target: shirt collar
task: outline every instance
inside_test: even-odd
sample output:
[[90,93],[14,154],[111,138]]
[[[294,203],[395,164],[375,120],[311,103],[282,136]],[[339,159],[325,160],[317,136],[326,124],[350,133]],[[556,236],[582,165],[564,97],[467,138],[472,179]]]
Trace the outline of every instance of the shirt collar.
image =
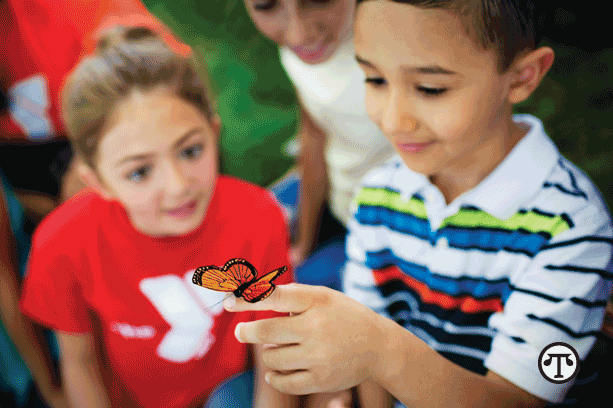
[[[468,205],[474,206],[501,219],[507,219],[518,211],[530,199],[539,191],[558,160],[560,156],[558,149],[545,132],[542,122],[536,117],[526,114],[513,115],[514,122],[524,123],[530,127],[528,132],[498,166],[480,183],[474,188],[466,192],[456,199],[451,205],[455,208]],[[403,186],[401,193],[403,197],[411,197],[416,193],[429,187],[434,188],[426,176],[412,171],[403,164],[399,156],[395,156],[394,162],[401,167],[397,175]]]

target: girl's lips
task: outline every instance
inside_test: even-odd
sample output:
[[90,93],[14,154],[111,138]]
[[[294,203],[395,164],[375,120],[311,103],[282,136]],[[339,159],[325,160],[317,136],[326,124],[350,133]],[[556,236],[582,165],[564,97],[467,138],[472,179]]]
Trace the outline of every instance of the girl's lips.
[[315,47],[296,47],[292,49],[295,54],[302,60],[306,62],[314,62],[321,58],[324,53],[329,46],[330,42],[322,42],[319,46]]
[[167,211],[168,214],[174,217],[181,218],[183,218],[191,216],[195,211],[197,204],[197,200],[193,200],[180,207]]
[[431,141],[430,142],[420,143],[397,143],[397,146],[403,151],[411,153],[418,153],[424,150],[434,144],[434,143],[435,142]]

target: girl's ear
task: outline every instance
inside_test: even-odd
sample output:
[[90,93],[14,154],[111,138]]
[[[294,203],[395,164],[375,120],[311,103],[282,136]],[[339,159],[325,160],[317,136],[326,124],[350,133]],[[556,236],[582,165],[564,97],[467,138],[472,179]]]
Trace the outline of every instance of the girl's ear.
[[548,47],[541,47],[524,55],[514,62],[509,71],[512,76],[512,80],[507,99],[512,104],[516,104],[525,101],[534,91],[539,85],[548,71],[552,66],[554,58],[554,51]]
[[221,126],[221,120],[218,114],[214,113],[211,117],[210,121],[211,127],[217,139],[219,137]]
[[77,160],[76,167],[76,171],[78,176],[80,180],[84,183],[90,188],[94,190],[107,201],[113,200],[113,196],[105,187],[103,183],[96,172],[80,158],[74,158]]

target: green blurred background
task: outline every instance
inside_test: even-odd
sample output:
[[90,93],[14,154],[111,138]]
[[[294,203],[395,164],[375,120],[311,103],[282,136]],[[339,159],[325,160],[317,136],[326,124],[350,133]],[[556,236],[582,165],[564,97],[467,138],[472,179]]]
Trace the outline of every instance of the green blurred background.
[[[223,126],[221,138],[222,171],[262,185],[267,185],[284,173],[294,162],[284,154],[284,146],[294,135],[297,129],[298,110],[296,97],[290,82],[280,64],[276,46],[258,33],[249,18],[241,0],[144,0],[145,5],[159,18],[170,27],[204,59]],[[613,208],[613,147],[609,142],[613,141],[613,46],[607,12],[578,2],[558,1],[545,18],[546,37],[543,42],[555,49],[556,59],[552,69],[541,86],[530,99],[516,108],[517,112],[533,114],[543,120],[546,129],[564,155],[591,176],[607,201],[609,208]]]

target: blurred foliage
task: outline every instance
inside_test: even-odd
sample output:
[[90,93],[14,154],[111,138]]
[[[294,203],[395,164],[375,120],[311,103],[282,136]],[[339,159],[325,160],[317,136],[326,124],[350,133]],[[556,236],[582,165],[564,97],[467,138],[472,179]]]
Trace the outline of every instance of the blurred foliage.
[[249,18],[241,0],[145,0],[144,4],[179,36],[194,48],[195,52],[204,59],[212,92],[222,124],[221,138],[222,172],[234,175],[261,185],[266,185],[278,178],[293,164],[293,160],[283,153],[284,144],[296,133],[298,121],[297,101],[292,86],[278,60],[277,47],[271,42],[259,35]]
[[[293,136],[297,129],[298,112],[294,90],[279,62],[277,47],[258,33],[249,18],[241,0],[144,0],[145,5],[197,51],[205,61],[223,125],[221,141],[223,171],[262,185],[267,185],[287,170],[293,161],[283,153],[284,144]],[[569,1],[559,1],[546,18],[544,44],[552,47],[556,54],[554,66],[541,85],[529,99],[516,107],[516,112],[533,114],[543,120],[546,130],[566,157],[586,172],[596,183],[611,208],[613,208],[613,146],[609,144],[613,139],[613,48],[605,14]]]

